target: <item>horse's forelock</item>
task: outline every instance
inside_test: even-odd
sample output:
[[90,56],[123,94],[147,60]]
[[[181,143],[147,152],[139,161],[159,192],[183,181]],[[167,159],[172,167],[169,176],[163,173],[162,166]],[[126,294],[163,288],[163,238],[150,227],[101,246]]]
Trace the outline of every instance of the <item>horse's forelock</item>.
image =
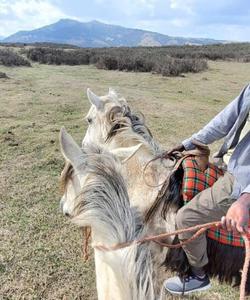
[[117,105],[118,106],[127,105],[127,102],[125,98],[121,97],[119,97],[117,93],[113,90],[109,92],[109,94],[102,96],[100,98],[104,103],[105,105],[109,103],[112,103]]
[[129,106],[127,105],[123,105],[119,106],[114,106],[108,111],[106,115],[108,123],[112,126],[111,127],[107,135],[106,141],[107,140],[108,141],[118,133],[128,128],[130,128],[137,134],[143,137],[146,141],[150,143],[153,139],[151,132],[145,124],[144,114],[140,113],[141,112],[136,113],[132,112]]

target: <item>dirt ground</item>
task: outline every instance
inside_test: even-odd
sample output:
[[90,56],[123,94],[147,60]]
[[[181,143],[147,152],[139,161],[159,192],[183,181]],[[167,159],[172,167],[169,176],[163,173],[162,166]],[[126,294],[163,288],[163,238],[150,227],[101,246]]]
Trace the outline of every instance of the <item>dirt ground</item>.
[[[250,78],[250,64],[230,62],[209,62],[209,70],[198,74],[188,74],[182,77],[172,78],[149,74],[98,70],[92,66],[51,66],[34,64],[31,68],[26,67],[12,68],[0,67],[0,71],[6,73],[9,78],[0,78],[0,158],[1,162],[0,179],[0,299],[80,299],[89,300],[96,299],[94,264],[92,256],[88,263],[83,262],[81,248],[81,233],[63,217],[59,209],[60,193],[58,179],[64,163],[58,146],[58,133],[62,125],[80,142],[87,126],[83,118],[89,107],[85,88],[90,87],[94,92],[100,95],[107,93],[109,87],[115,88],[117,92],[124,96],[132,107],[144,113],[149,127],[156,138],[167,150],[199,129],[237,95]],[[208,292],[187,299],[238,299],[238,291],[226,285],[221,285],[214,279],[213,288]],[[219,146],[217,144],[212,147],[213,152]]]

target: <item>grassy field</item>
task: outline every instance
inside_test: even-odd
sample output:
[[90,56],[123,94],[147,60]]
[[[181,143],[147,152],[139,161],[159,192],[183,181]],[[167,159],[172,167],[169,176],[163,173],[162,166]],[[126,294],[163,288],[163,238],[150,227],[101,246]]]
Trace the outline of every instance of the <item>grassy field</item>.
[[[99,95],[105,94],[111,86],[126,98],[132,107],[141,111],[145,114],[147,122],[154,135],[166,149],[176,144],[200,128],[237,95],[250,78],[250,68],[248,63],[224,62],[209,62],[209,71],[196,74],[188,74],[183,77],[171,78],[142,73],[132,73],[98,70],[92,66],[51,66],[34,64],[32,68],[23,67],[17,68],[0,67],[0,71],[8,73],[9,79],[0,79],[0,119],[1,123],[0,134],[0,157],[1,161],[0,190],[0,299],[96,299],[94,266],[93,259],[86,263],[83,262],[81,248],[81,233],[62,216],[59,210],[59,193],[58,179],[64,163],[58,146],[58,132],[63,124],[80,143],[86,128],[83,118],[89,107],[85,92],[88,86]],[[214,281],[212,289],[207,293],[191,297],[188,299],[238,299],[238,291]]]

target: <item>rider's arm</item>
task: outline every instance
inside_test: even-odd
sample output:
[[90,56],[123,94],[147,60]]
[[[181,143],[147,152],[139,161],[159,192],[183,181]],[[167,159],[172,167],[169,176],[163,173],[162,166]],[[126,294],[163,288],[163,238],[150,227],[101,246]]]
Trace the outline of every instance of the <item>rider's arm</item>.
[[248,193],[250,196],[250,184],[248,185],[247,186],[243,191],[242,194],[244,193]]
[[217,140],[221,139],[227,135],[233,126],[237,119],[240,113],[245,97],[250,97],[250,85],[248,84],[241,92],[239,96],[237,97],[230,103],[217,115],[202,129],[197,133],[188,139],[184,140],[182,143],[186,150],[190,150],[196,147],[192,144],[192,140],[197,140],[205,144],[210,144]]

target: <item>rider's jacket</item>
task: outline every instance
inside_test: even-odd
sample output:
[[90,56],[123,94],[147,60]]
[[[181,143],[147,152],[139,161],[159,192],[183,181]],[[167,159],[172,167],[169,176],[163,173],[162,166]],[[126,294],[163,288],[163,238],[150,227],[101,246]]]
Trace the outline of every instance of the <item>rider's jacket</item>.
[[195,139],[205,144],[210,144],[217,140],[224,138],[224,142],[216,156],[225,158],[225,155],[233,149],[228,164],[228,170],[235,178],[233,191],[231,196],[236,199],[243,193],[250,193],[250,132],[249,123],[250,101],[250,84],[248,84],[234,100],[230,103],[201,130],[182,142],[186,150],[195,149],[192,140]]

